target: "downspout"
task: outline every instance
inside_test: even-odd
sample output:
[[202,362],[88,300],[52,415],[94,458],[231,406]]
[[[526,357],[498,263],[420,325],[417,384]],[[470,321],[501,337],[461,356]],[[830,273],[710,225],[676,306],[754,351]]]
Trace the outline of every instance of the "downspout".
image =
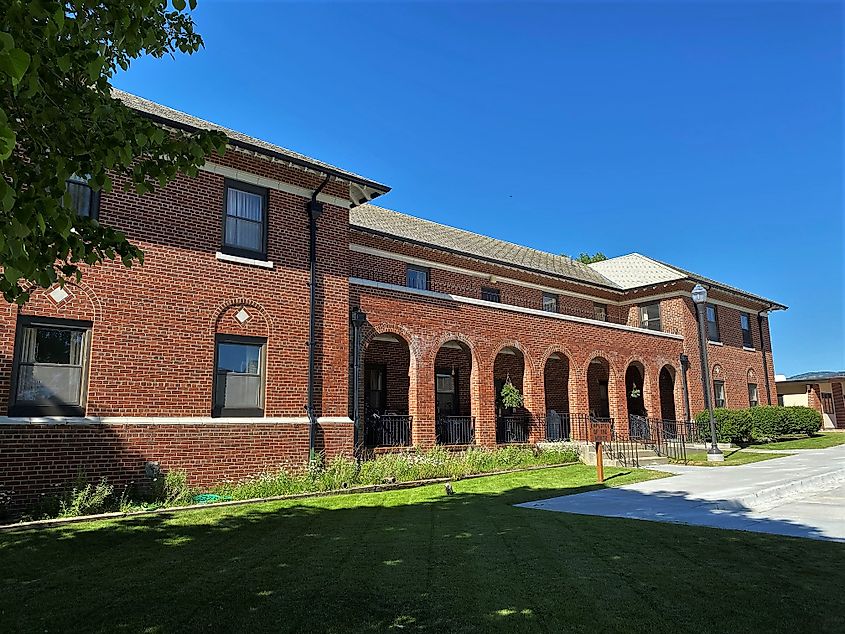
[[688,379],[687,374],[689,366],[689,356],[681,352],[679,359],[681,367],[681,373],[683,393],[683,401],[685,413],[685,421],[691,421],[690,401],[689,392]]
[[309,331],[307,344],[308,348],[308,371],[306,412],[309,420],[309,466],[314,464],[316,460],[316,440],[317,418],[314,409],[315,375],[316,319],[317,254],[317,219],[322,213],[322,204],[317,201],[317,197],[328,183],[330,176],[326,175],[324,180],[313,193],[306,209],[308,214],[309,230]]
[[766,348],[765,339],[763,331],[763,314],[767,311],[759,311],[757,314],[760,337],[762,360],[764,372],[764,379],[768,406],[772,404],[770,384],[768,370],[768,364],[766,354]]

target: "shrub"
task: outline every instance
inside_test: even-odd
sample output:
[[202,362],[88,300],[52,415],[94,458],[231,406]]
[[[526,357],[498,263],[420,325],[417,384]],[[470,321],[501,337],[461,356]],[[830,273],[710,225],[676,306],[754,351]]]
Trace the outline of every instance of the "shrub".
[[[789,435],[800,434],[811,435],[819,430],[822,424],[821,414],[812,408],[800,406],[759,406],[751,408],[738,409],[716,408],[715,413],[717,428],[717,437],[719,441],[727,441],[744,444],[754,441],[766,441]],[[704,438],[709,438],[709,417],[705,410],[696,416],[699,431]]]
[[788,406],[781,408],[787,412],[786,418],[788,419],[788,431],[784,433],[812,435],[821,429],[823,421],[822,416],[817,410],[803,406]]
[[[726,408],[716,408],[713,413],[716,421],[717,437],[718,442],[748,443],[752,438],[752,420],[747,410],[734,410]],[[702,411],[696,417],[699,434],[706,439],[710,439],[709,416],[707,411]]]
[[100,513],[109,510],[113,500],[114,488],[103,477],[96,485],[78,483],[59,500],[58,517],[70,517]]
[[180,471],[168,471],[165,475],[160,475],[153,480],[150,493],[153,503],[160,503],[166,505],[171,505],[188,502],[193,498],[193,493],[187,483],[187,473]]

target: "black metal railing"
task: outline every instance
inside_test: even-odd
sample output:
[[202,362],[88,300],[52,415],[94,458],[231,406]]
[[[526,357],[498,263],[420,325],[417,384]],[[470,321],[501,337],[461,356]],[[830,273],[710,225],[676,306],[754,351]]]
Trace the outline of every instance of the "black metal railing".
[[526,414],[518,414],[498,417],[496,430],[497,434],[497,443],[527,443],[529,439],[530,416]]
[[365,442],[368,447],[380,447],[411,446],[412,416],[406,415],[387,414],[383,415],[371,414],[366,421]]
[[679,462],[687,463],[686,444],[697,438],[698,432],[695,426],[690,426],[688,422],[654,418],[631,415],[629,419],[629,434],[631,442],[650,447],[658,456],[664,456]]
[[[451,282],[445,282],[429,278],[427,290],[463,297],[487,299],[508,305],[539,310],[544,310],[542,295],[538,290],[534,298],[500,289],[496,298],[484,296],[481,288],[470,284],[458,284]],[[638,320],[627,313],[621,314],[604,314],[601,319],[592,306],[576,306],[559,304],[557,313],[569,316],[630,326],[647,330]],[[366,280],[410,288],[406,275],[399,274],[380,269],[375,269],[353,265],[351,269],[351,277]],[[678,334],[677,329],[664,324],[661,331]]]
[[609,422],[611,426],[611,438],[610,442],[604,444],[605,457],[615,461],[618,466],[633,467],[639,467],[639,453],[638,444],[630,439],[629,431],[619,429],[614,419],[609,417],[598,417],[590,416],[591,422]]
[[437,444],[446,445],[470,445],[475,443],[475,418],[471,416],[439,416],[436,421],[436,440]]
[[572,440],[571,427],[571,420],[569,412],[558,412],[554,410],[548,410],[546,414],[546,441],[550,442],[567,441]]

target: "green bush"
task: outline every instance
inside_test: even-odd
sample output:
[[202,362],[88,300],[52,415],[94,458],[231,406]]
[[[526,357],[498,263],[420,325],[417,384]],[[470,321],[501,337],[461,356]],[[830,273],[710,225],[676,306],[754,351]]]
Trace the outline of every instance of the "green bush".
[[[822,424],[821,414],[815,410],[808,407],[798,406],[783,407],[779,406],[760,406],[750,408],[738,409],[718,408],[714,410],[717,426],[717,437],[719,441],[741,444],[771,440],[790,435],[802,434],[811,435],[819,430]],[[699,431],[705,439],[710,437],[708,412],[704,411],[695,416]]]
[[170,471],[163,475],[160,475],[153,480],[150,492],[151,502],[155,503],[159,503],[165,506],[190,502],[193,496],[193,492],[187,484],[187,473],[180,471]]
[[789,423],[787,434],[802,434],[811,435],[817,432],[821,429],[823,422],[822,415],[816,410],[808,407],[800,406],[788,406],[780,408],[788,412],[787,416]]
[[96,485],[79,483],[59,500],[58,517],[70,517],[101,513],[110,509],[113,502],[114,488],[103,477]]
[[[726,408],[716,408],[713,413],[716,421],[717,438],[718,442],[748,443],[752,438],[752,422],[751,417],[747,410],[734,410]],[[706,439],[710,438],[709,416],[707,411],[702,411],[695,417],[701,437]]]

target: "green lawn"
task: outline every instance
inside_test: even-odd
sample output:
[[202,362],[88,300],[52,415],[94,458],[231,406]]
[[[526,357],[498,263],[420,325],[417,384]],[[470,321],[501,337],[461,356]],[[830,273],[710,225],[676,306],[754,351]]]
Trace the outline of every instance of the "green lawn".
[[[84,631],[169,632],[173,631],[458,632],[716,632],[720,631],[845,632],[845,593],[830,590],[845,587],[845,548],[842,544],[622,519],[598,518],[513,507],[514,503],[596,488],[594,468],[573,466],[455,482],[456,495],[446,496],[441,485],[385,493],[350,495],[223,508],[70,526],[60,529],[0,535],[0,621],[3,631]],[[660,475],[652,472],[607,469],[609,486]]]
[[779,458],[790,454],[776,454],[749,452],[743,451],[739,449],[732,449],[728,450],[723,450],[724,458],[724,462],[707,462],[707,450],[687,450],[687,464],[698,466],[733,466]]
[[752,447],[770,449],[782,449],[786,450],[801,449],[822,449],[845,444],[845,432],[829,432],[827,433],[819,433],[812,436],[800,436],[769,443],[757,443],[750,445]]

